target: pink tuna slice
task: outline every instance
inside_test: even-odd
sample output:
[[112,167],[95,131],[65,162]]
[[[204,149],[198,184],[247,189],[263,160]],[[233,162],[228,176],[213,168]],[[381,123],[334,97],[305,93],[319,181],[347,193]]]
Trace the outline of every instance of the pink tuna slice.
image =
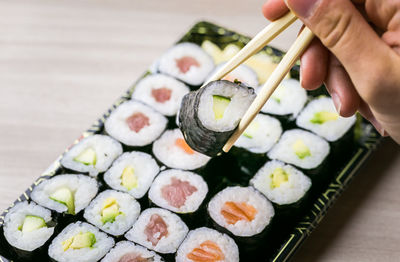
[[162,217],[157,214],[153,214],[150,218],[150,220],[145,229],[144,233],[145,233],[147,237],[147,241],[151,242],[153,246],[156,246],[161,238],[167,236],[168,234],[167,224],[165,222],[162,218]]
[[126,122],[131,130],[137,133],[144,127],[147,126],[151,125],[150,124],[149,118],[147,116],[140,112],[137,112],[133,114],[128,118],[127,117]]
[[147,262],[154,261],[147,258],[143,258],[140,254],[134,253],[128,253],[124,255],[117,261],[120,262]]
[[197,188],[193,186],[188,182],[187,181],[183,181],[172,176],[171,180],[171,184],[164,186],[161,190],[162,196],[169,204],[170,205],[174,207],[179,208],[185,204],[187,198],[195,192],[197,191]]
[[172,90],[164,87],[156,89],[152,89],[152,95],[157,102],[162,103],[163,103],[170,100],[171,96]]
[[192,66],[199,67],[200,67],[200,65],[198,61],[194,58],[189,56],[184,56],[176,60],[176,64],[180,71],[185,74],[185,73],[189,71]]

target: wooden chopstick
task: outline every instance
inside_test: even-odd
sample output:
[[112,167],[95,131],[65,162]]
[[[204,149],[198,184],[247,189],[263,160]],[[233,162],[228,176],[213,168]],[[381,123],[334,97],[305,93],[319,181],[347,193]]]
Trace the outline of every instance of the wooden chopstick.
[[227,142],[223,148],[223,152],[228,152],[237,140],[260,111],[266,102],[287,74],[296,61],[310,43],[314,36],[314,35],[309,28],[305,27],[271,75],[258,94],[256,98],[250,106],[241,120],[238,127],[234,133]]
[[297,18],[292,12],[288,12],[286,15],[275,21],[271,23],[267,26],[261,31],[245,46],[231,59],[223,66],[205,83],[202,85],[205,86],[209,82],[221,79],[245,61],[254,54],[258,52],[283,31],[294,22]]

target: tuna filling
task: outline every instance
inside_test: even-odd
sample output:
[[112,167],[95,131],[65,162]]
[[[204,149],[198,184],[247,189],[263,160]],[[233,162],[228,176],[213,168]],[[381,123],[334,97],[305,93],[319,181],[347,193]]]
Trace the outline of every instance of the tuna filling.
[[192,66],[199,67],[200,65],[198,61],[194,58],[189,56],[185,56],[178,59],[176,59],[176,64],[179,69],[181,73],[185,73],[189,71]]
[[147,262],[154,261],[150,258],[143,258],[140,254],[134,253],[128,253],[124,255],[117,261],[120,262]]
[[170,100],[171,96],[172,90],[164,87],[162,88],[154,89],[153,88],[151,93],[155,100],[160,103],[163,103]]
[[144,233],[145,233],[147,237],[147,241],[151,242],[153,246],[156,246],[161,238],[167,236],[168,234],[167,224],[165,222],[162,218],[162,217],[157,214],[153,214],[150,218],[150,220],[145,229]]
[[172,176],[171,180],[171,184],[167,185],[164,186],[161,190],[162,196],[169,204],[170,205],[174,207],[179,208],[185,204],[187,198],[195,192],[197,191],[197,188],[193,186],[188,182],[187,181],[183,181]]
[[142,113],[138,112],[133,114],[128,118],[127,117],[126,122],[130,129],[131,130],[137,133],[143,128],[150,125],[150,121],[148,117]]

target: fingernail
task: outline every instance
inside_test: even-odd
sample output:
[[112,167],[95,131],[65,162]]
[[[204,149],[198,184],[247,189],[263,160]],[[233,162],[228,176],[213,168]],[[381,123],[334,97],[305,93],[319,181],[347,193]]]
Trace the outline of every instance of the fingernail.
[[339,97],[336,93],[332,93],[331,96],[336,109],[340,116],[341,110],[341,102]]
[[304,18],[309,16],[312,12],[316,4],[319,0],[285,0],[285,1],[289,8],[293,11],[299,16]]

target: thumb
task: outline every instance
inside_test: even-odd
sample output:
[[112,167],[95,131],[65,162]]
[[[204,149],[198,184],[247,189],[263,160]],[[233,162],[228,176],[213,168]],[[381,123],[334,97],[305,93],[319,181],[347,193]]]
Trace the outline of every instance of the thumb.
[[321,41],[338,59],[349,74],[351,79],[361,96],[367,101],[369,97],[363,97],[368,95],[368,90],[361,90],[366,86],[371,86],[371,81],[374,82],[381,80],[382,75],[387,74],[388,65],[391,58],[391,50],[389,46],[384,43],[356,8],[350,0],[285,0],[288,6],[314,33]]

